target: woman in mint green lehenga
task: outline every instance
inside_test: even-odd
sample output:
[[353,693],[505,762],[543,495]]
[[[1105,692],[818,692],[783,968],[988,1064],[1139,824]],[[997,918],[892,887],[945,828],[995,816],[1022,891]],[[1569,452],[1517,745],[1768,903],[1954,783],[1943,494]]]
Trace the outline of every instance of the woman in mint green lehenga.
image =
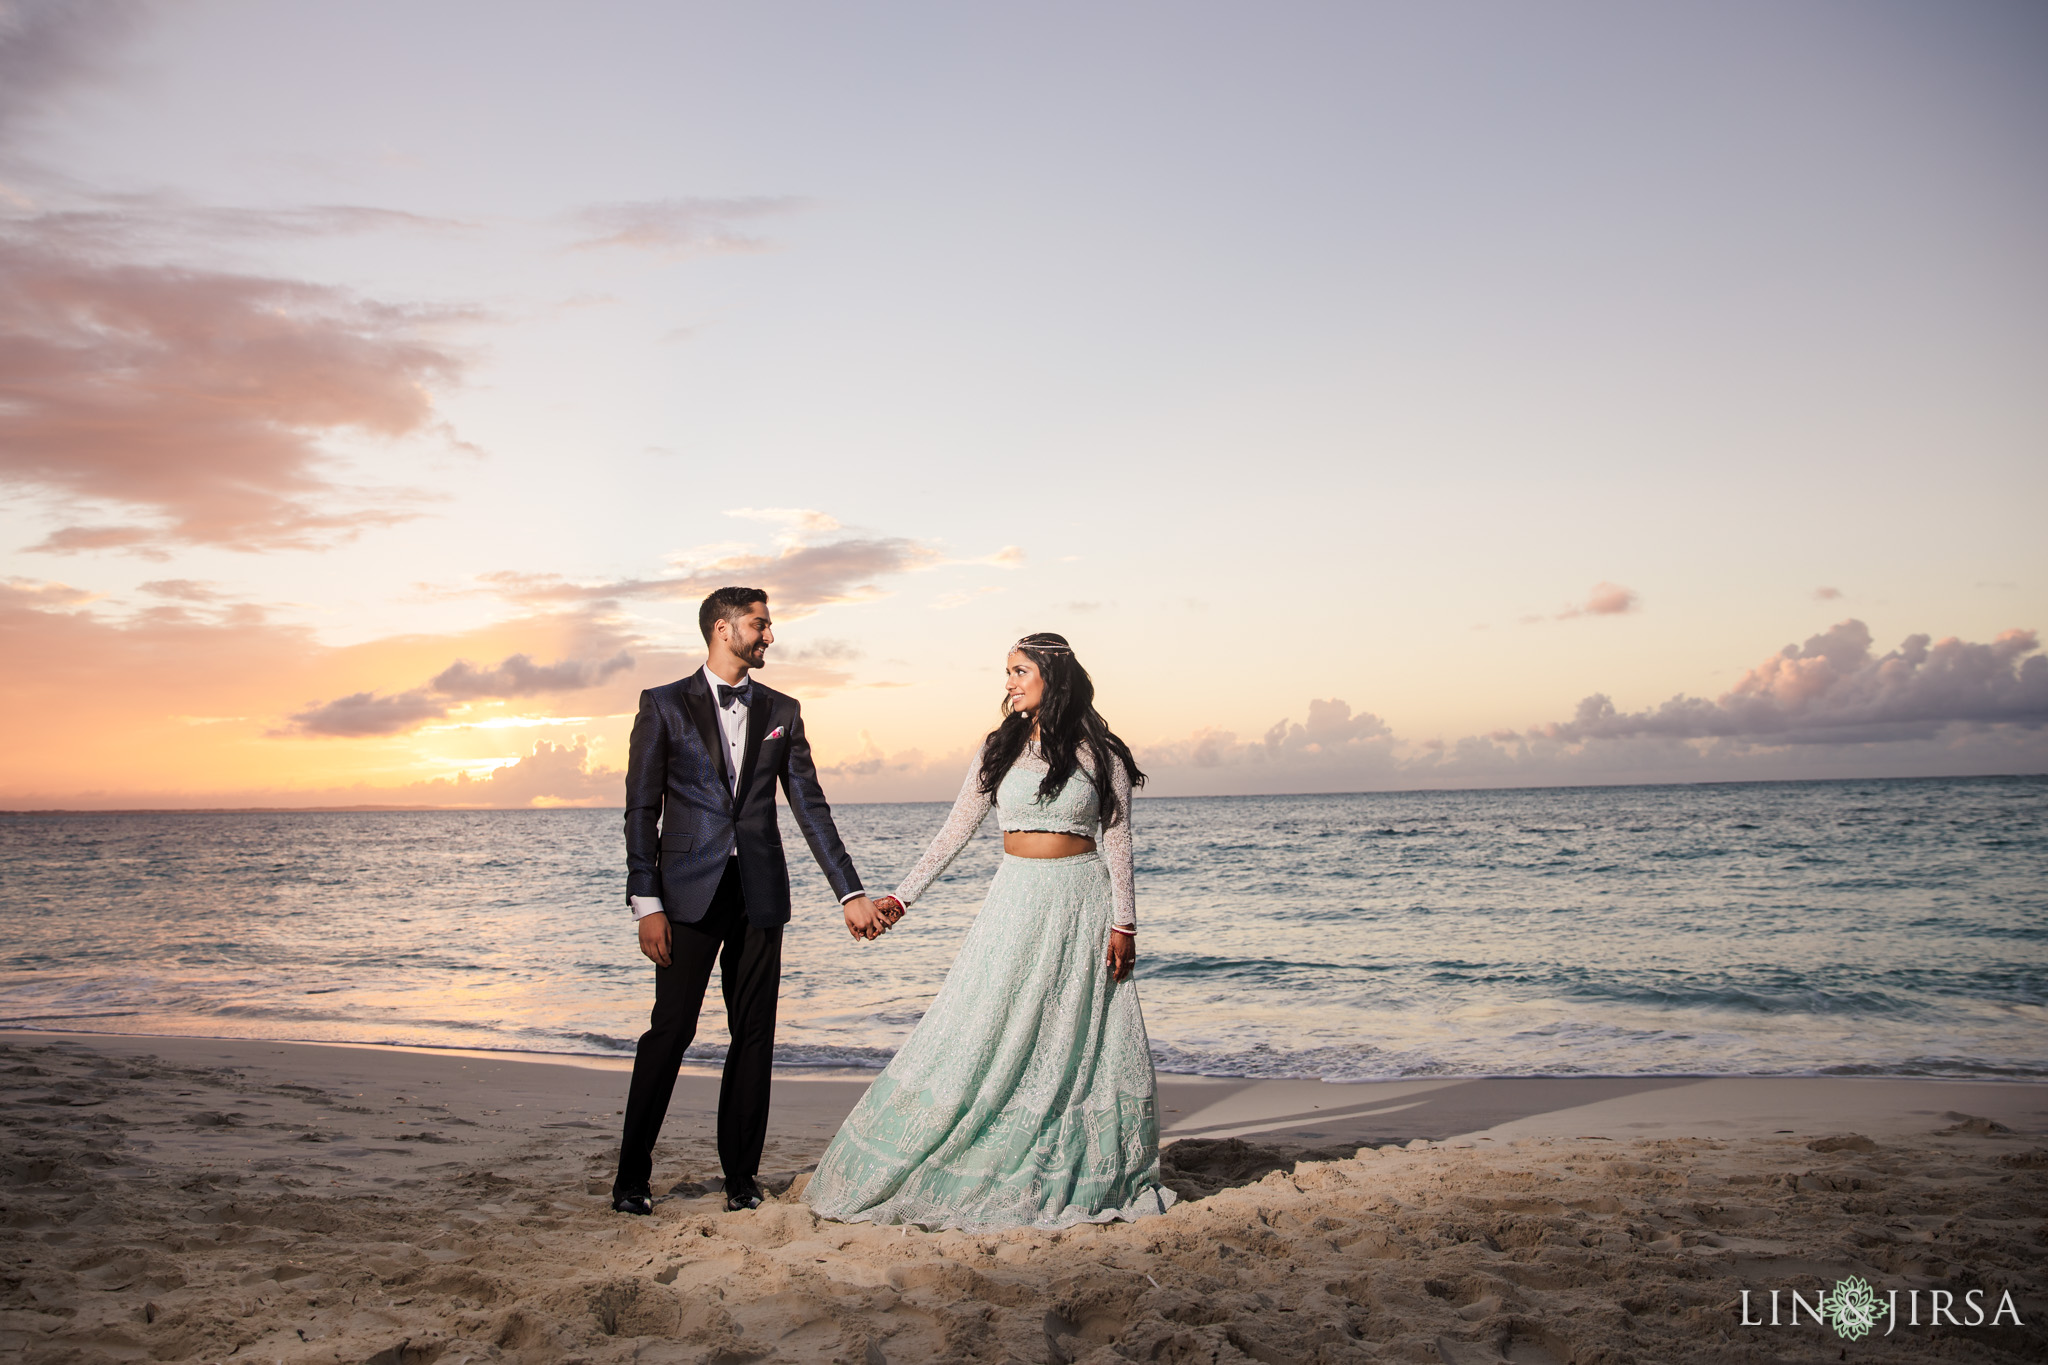
[[986,739],[946,823],[894,895],[876,903],[892,921],[937,879],[994,808],[1004,833],[1004,857],[986,899],[935,1001],[831,1142],[802,1197],[818,1215],[834,1219],[980,1231],[1021,1226],[1052,1228],[1162,1213],[1177,1197],[1159,1181],[1155,1074],[1131,970],[1136,956],[1130,825],[1132,788],[1144,780],[1127,749],[1092,708],[1093,686],[1063,637],[1036,633],[1018,642],[1007,657],[1005,719]]

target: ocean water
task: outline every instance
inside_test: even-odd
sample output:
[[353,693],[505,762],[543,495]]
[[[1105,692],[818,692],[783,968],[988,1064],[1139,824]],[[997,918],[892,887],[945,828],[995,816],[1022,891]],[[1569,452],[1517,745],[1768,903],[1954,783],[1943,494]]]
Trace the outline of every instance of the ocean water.
[[[2048,1077],[2048,778],[1992,778],[1146,800],[1137,803],[1141,1000],[1162,1071],[1347,1080],[1428,1075],[1813,1074]],[[84,814],[0,816],[0,1026],[624,1055],[643,1026],[652,983],[625,909],[619,812],[557,810],[459,813]],[[1000,855],[992,823],[895,931],[871,945],[852,942],[799,836],[788,830],[798,910],[787,939],[777,1061],[788,1066],[881,1066],[914,1025],[945,975]],[[841,806],[839,825],[872,891],[891,887],[941,822],[942,804]],[[720,1058],[726,1033],[710,1007],[693,1056]]]

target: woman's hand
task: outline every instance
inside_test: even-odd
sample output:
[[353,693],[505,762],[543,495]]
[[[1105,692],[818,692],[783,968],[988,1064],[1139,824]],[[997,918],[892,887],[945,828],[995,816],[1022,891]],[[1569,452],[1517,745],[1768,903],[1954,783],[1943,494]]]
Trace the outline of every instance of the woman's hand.
[[1114,981],[1121,982],[1128,978],[1136,962],[1135,935],[1112,930],[1107,952],[1107,963]]

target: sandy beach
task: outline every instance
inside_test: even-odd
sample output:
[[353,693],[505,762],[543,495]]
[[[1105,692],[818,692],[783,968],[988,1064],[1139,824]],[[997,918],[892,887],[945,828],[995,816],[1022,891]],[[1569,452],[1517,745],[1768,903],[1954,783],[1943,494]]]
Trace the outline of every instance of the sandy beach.
[[[0,1212],[7,1242],[0,1347],[25,1362],[234,1359],[460,1365],[474,1361],[985,1361],[1536,1362],[2048,1359],[2048,1085],[1838,1078],[1437,1080],[1350,1085],[1162,1077],[1167,1176],[1186,1202],[1136,1225],[974,1235],[821,1223],[799,1200],[805,1174],[866,1082],[861,1076],[779,1077],[764,1175],[777,1200],[754,1213],[723,1213],[711,1140],[716,1076],[685,1075],[657,1159],[655,1216],[631,1220],[606,1208],[625,1064],[286,1043],[19,1032],[0,1034]],[[1813,1300],[1848,1275],[1898,1293],[1898,1320],[1851,1341],[1816,1323],[1768,1325],[1773,1290]],[[1927,1325],[1939,1290],[1956,1322]]]

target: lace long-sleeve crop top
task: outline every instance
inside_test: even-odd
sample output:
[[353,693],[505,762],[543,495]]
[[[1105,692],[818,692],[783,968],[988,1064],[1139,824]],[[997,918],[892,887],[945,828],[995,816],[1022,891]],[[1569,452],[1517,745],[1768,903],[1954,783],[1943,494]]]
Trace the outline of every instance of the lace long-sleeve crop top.
[[1035,831],[1066,833],[1095,839],[1110,872],[1115,925],[1135,931],[1135,902],[1131,832],[1131,784],[1128,772],[1115,758],[1111,784],[1121,815],[1114,826],[1103,830],[1091,770],[1083,764],[1051,799],[1040,802],[1036,791],[1049,766],[1032,743],[1005,774],[993,799],[979,790],[980,753],[976,753],[954,807],[927,849],[893,894],[907,907],[913,903],[950,864],[982,824],[992,806],[998,811],[1000,828],[1006,832]]

